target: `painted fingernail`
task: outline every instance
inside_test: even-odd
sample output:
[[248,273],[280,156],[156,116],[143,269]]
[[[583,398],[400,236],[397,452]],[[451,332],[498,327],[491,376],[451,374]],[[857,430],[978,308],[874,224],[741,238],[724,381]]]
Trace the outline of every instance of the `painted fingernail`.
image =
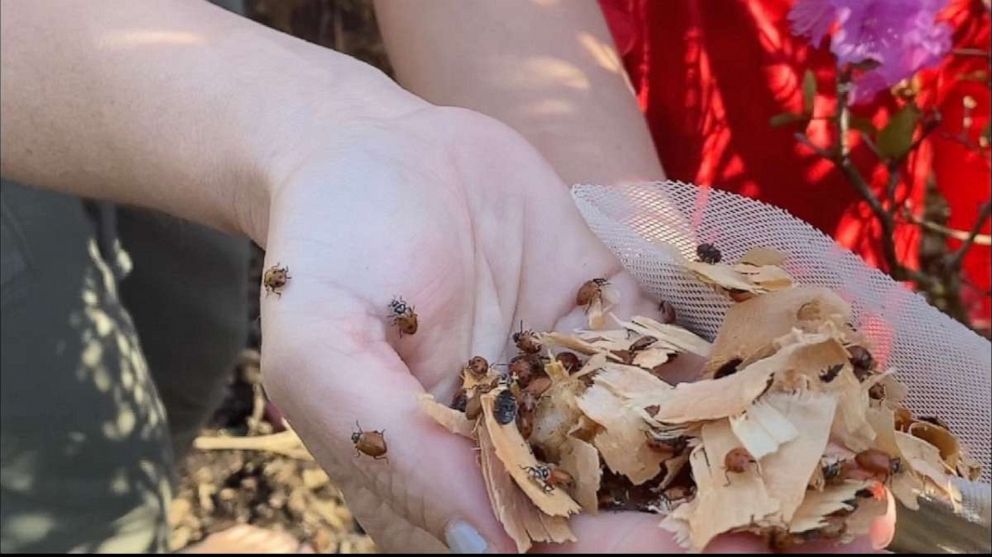
[[446,541],[452,553],[470,554],[473,553],[480,554],[486,552],[488,545],[486,541],[477,530],[467,523],[461,520],[457,520],[450,523],[445,530]]

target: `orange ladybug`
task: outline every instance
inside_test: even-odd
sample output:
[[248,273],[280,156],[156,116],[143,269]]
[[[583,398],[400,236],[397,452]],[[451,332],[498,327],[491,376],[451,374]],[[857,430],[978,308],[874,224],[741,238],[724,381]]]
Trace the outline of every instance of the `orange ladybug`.
[[351,439],[357,451],[371,457],[376,460],[385,459],[388,461],[388,457],[385,456],[388,450],[386,442],[384,438],[384,431],[363,431],[356,420],[356,425],[359,430],[351,434]]

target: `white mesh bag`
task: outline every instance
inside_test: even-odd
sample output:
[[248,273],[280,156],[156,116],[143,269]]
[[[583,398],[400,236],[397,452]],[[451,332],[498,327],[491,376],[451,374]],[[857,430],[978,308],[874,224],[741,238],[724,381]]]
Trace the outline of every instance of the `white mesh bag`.
[[983,464],[981,482],[990,483],[990,446],[992,375],[992,344],[928,304],[924,299],[877,270],[808,224],[775,207],[723,191],[676,182],[664,182],[618,186],[577,185],[571,191],[587,223],[647,291],[674,304],[680,323],[712,341],[731,303],[692,277],[682,264],[688,258],[694,258],[696,245],[706,241],[717,246],[729,262],[740,258],[749,247],[772,247],[788,255],[784,266],[799,285],[829,287],[852,305],[854,325],[873,342],[873,354],[882,365],[896,368],[897,377],[909,388],[908,406],[914,414],[944,418],[972,456]]

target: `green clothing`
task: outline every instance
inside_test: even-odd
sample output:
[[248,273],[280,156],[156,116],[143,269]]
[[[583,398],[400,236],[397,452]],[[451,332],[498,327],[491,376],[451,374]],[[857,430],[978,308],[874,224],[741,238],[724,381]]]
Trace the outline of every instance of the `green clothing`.
[[0,547],[1,551],[162,551],[166,549],[166,513],[177,452],[183,452],[217,403],[234,359],[246,336],[247,241],[162,215],[92,203],[3,181],[0,190],[2,254],[2,351],[0,373]]

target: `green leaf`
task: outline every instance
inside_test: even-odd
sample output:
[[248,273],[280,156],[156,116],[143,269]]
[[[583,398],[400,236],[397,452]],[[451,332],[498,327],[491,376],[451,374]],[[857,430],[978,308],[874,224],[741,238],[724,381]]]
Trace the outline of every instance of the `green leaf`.
[[868,118],[856,116],[851,116],[849,124],[850,128],[858,130],[863,134],[871,138],[873,138],[879,133],[870,119]]
[[797,122],[804,121],[808,118],[804,115],[786,112],[772,116],[769,121],[771,127],[776,128],[785,126]]
[[811,70],[807,69],[804,74],[802,87],[803,95],[803,112],[808,117],[813,115],[814,100],[817,89],[815,76]]
[[913,134],[920,116],[920,111],[915,105],[909,104],[892,116],[887,124],[878,135],[877,145],[881,154],[888,158],[899,158],[905,155],[912,145]]

